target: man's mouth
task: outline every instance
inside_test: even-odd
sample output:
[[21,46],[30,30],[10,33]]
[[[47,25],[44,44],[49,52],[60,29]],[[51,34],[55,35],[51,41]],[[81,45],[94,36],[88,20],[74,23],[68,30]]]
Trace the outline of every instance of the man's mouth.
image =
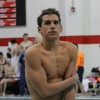
[[51,35],[56,35],[57,32],[56,31],[52,31],[48,33]]

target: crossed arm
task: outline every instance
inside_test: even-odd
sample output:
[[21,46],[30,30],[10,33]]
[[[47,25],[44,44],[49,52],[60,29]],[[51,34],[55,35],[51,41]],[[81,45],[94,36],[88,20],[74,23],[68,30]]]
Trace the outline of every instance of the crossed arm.
[[42,66],[41,65],[41,60],[40,55],[38,51],[39,50],[34,50],[33,48],[32,53],[29,49],[28,53],[26,50],[25,57],[26,73],[26,80],[29,87],[32,87],[30,88],[29,88],[30,93],[31,92],[30,90],[32,90],[32,88],[36,90],[40,96],[41,95],[42,97],[46,97],[54,95],[63,91],[76,83],[78,79],[78,77],[79,76],[75,75],[69,78],[59,82],[49,83],[47,81],[47,77],[45,72]]

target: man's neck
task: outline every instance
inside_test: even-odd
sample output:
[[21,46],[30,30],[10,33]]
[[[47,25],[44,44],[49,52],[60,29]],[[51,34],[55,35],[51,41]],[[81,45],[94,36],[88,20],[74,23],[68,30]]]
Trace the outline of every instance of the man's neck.
[[24,42],[28,42],[28,40],[24,40]]
[[45,49],[50,51],[57,50],[59,46],[59,40],[54,40],[56,41],[44,41],[43,40],[42,45]]

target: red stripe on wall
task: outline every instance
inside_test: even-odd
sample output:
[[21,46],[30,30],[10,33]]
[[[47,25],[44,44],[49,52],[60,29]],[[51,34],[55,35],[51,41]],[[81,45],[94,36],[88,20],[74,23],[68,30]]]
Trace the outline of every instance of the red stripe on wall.
[[[62,36],[61,35],[60,40],[69,41],[73,43],[82,44],[100,44],[100,35],[92,35],[84,36],[80,35],[82,36]],[[7,46],[9,41],[12,41],[10,40],[14,38],[0,38],[0,46]],[[23,39],[24,38],[22,38],[15,38],[19,44]],[[29,37],[30,40],[34,41],[34,37]]]
[[64,36],[60,37],[60,39],[65,41],[69,41],[73,43],[82,44],[100,44],[100,35],[92,35],[84,36],[80,35],[82,36]]
[[[16,39],[16,40],[18,44],[23,41],[23,38],[0,38],[0,46],[8,46],[8,41],[9,43],[12,39]],[[29,37],[29,39],[33,41],[35,39],[33,37]]]

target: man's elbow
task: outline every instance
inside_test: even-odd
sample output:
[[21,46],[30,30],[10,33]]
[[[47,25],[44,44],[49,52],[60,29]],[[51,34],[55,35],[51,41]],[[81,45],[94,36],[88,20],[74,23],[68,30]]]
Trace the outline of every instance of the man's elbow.
[[45,89],[40,90],[40,92],[39,93],[41,97],[46,98],[52,95],[52,92],[51,94],[49,90],[45,88]]
[[48,97],[47,93],[43,92],[41,93],[39,93],[41,97],[45,98]]

